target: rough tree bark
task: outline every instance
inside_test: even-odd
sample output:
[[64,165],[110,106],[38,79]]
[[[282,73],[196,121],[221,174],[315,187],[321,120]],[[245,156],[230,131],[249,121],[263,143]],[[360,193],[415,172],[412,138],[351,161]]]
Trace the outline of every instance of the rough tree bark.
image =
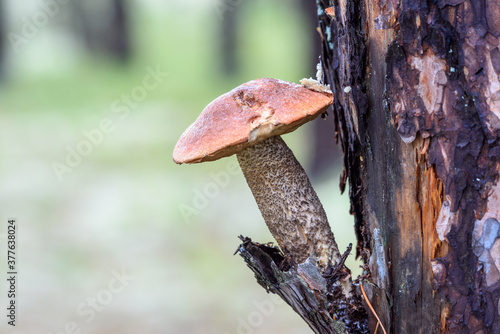
[[[500,187],[497,183],[500,169],[500,78],[500,0],[374,0],[320,1],[320,28],[323,39],[323,60],[326,83],[330,84],[335,95],[334,112],[338,138],[343,149],[345,170],[341,185],[342,189],[347,179],[358,239],[357,253],[367,264],[369,297],[384,325],[392,333],[500,333]],[[370,318],[370,328],[373,333],[376,322]]]
[[[340,184],[342,191],[349,179],[349,193],[357,238],[356,252],[366,263],[362,279],[370,301],[388,333],[500,333],[500,139],[500,19],[500,0],[318,0],[319,24],[322,40],[323,81],[331,86],[335,98],[333,108],[336,135],[344,153],[344,171]],[[309,324],[316,333],[357,333],[356,329],[343,326],[356,318],[363,331],[363,313],[355,299],[347,300],[330,290],[328,283],[350,275],[341,262],[322,275],[325,281],[294,264],[290,266],[271,249],[246,240],[239,250],[263,287],[282,296]],[[358,311],[356,317],[339,313],[334,307],[346,302]],[[376,332],[377,320],[369,315],[370,332]],[[352,293],[359,296],[359,290],[354,283]]]

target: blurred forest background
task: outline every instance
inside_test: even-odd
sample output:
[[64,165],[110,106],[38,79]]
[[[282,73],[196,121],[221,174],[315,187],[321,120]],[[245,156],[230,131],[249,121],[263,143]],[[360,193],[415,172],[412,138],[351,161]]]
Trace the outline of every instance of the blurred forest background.
[[[242,234],[262,243],[272,240],[241,173],[234,171],[236,157],[199,165],[176,166],[170,157],[177,139],[211,100],[245,81],[266,76],[295,82],[315,75],[318,50],[314,1],[254,0],[127,0],[0,0],[0,206],[0,235],[2,254],[6,254],[6,220],[14,217],[19,225],[17,258],[19,274],[17,327],[8,326],[5,315],[1,314],[0,333],[308,333],[308,326],[284,304],[271,297],[259,286],[241,258],[233,255]],[[317,120],[284,137],[308,172],[326,210],[341,250],[354,240],[347,195],[339,196],[340,159],[335,152],[333,119]],[[7,281],[0,279],[0,302],[5,313]],[[0,254],[0,269],[6,274],[6,256]],[[352,270],[360,271],[351,254],[348,262]]]

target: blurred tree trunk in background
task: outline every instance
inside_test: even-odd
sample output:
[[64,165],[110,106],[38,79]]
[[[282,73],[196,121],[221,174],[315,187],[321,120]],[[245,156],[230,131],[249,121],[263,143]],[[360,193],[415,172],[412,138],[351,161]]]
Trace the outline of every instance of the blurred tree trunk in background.
[[[334,125],[333,118],[331,116],[324,119],[313,122],[314,129],[312,134],[314,142],[314,148],[311,161],[310,173],[311,177],[319,177],[324,172],[326,172],[334,166],[340,164],[341,151],[335,140],[335,135],[331,130]],[[310,33],[310,42],[309,49],[312,51],[309,53],[310,59],[310,68],[307,76],[315,77],[317,70],[317,66],[321,52],[321,39],[317,29],[318,25],[317,6],[315,1],[305,0],[300,0],[300,7],[306,18],[308,26],[307,28]]]
[[[500,64],[500,0],[392,0],[369,1],[365,0],[337,1],[319,0],[325,82],[331,85],[335,98],[334,105],[335,125],[344,153],[345,178],[340,182],[343,189],[348,178],[351,210],[355,217],[358,253],[364,260],[369,274],[364,285],[372,305],[389,333],[500,333],[500,185],[498,181],[500,170],[500,86],[499,82]],[[371,332],[375,331],[376,321],[372,316],[370,320]]]
[[238,17],[241,10],[238,8],[242,6],[238,6],[219,13],[222,21],[221,28],[222,29],[221,36],[221,41],[222,45],[221,49],[222,53],[221,55],[223,70],[226,76],[230,76],[235,74],[238,68],[237,53],[237,38],[239,25],[239,21]]
[[112,12],[108,29],[108,40],[107,47],[109,54],[123,61],[127,61],[130,55],[129,21],[128,20],[128,7],[125,0],[111,0],[112,6]]
[[[333,124],[333,117],[328,117],[323,121],[313,122],[314,129],[312,135],[314,143],[314,150],[311,157],[310,175],[313,177],[318,177],[336,164],[340,163],[340,149],[335,143],[335,137],[331,131]],[[221,57],[223,70],[226,75],[230,76],[236,73],[238,69],[237,49],[238,45],[238,35],[239,25],[242,8],[246,2],[239,3],[236,5],[218,8],[218,13],[222,21],[220,26],[221,46]],[[307,30],[310,34],[309,55],[309,68],[305,76],[315,77],[321,49],[321,39],[317,29],[318,23],[317,6],[315,1],[307,0],[298,0],[298,2],[292,2],[299,8],[307,23]]]
[[93,41],[92,24],[88,12],[85,5],[87,3],[80,0],[68,2],[69,3],[73,25],[74,30],[75,28],[75,33],[78,37],[82,38],[85,45],[89,51],[94,51]]
[[88,49],[93,52],[100,52],[124,62],[128,60],[131,54],[131,48],[129,30],[129,7],[126,0],[107,0],[109,1],[92,2],[78,1],[70,2],[73,8],[78,34],[82,36]]

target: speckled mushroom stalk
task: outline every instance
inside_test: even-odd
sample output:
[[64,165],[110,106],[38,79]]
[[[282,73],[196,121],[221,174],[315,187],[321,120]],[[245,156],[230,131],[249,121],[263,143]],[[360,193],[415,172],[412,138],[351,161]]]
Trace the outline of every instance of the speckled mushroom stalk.
[[238,161],[259,208],[270,231],[284,252],[292,257],[296,263],[301,263],[311,256],[320,261],[321,266],[326,266],[330,259],[337,260],[340,255],[324,209],[304,170],[290,149],[280,136],[274,136],[245,149],[237,154]]
[[303,169],[279,135],[293,131],[303,124],[316,118],[333,102],[333,95],[325,87],[314,81],[306,80],[307,87],[276,79],[262,78],[245,83],[216,99],[205,108],[194,123],[183,133],[174,150],[173,158],[176,163],[196,163],[215,160],[235,154],[267,225],[278,244],[289,257],[299,264],[311,257],[319,262],[323,268],[331,262],[335,264],[339,259],[339,252],[324,210]]

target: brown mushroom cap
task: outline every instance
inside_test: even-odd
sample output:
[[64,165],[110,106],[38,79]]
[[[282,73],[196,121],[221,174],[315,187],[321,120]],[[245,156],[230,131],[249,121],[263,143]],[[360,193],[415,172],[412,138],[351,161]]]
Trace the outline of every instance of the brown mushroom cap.
[[284,134],[293,131],[301,125],[315,118],[324,111],[333,101],[333,95],[326,92],[317,92],[300,85],[275,79],[263,78],[245,83],[222,95],[209,104],[202,112],[194,123],[186,129],[175,146],[173,159],[177,164],[211,161],[237,153],[250,146],[273,136]]

